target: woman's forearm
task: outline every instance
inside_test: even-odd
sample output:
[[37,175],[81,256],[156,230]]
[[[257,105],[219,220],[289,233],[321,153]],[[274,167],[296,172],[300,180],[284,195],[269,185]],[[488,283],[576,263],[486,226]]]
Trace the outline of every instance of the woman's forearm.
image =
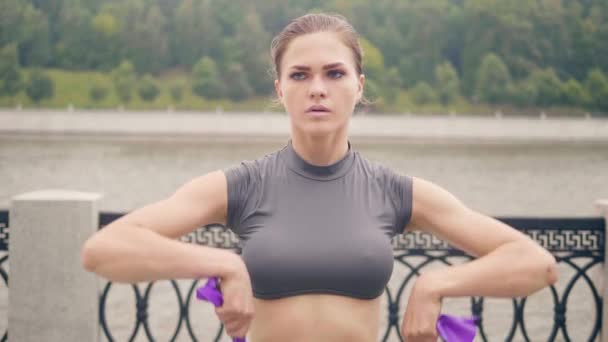
[[470,262],[428,272],[422,275],[425,287],[429,287],[441,297],[483,296],[500,297],[511,297],[526,296],[544,287],[557,282],[558,276],[554,257],[548,252],[530,241],[518,241],[504,244],[486,255]]
[[112,281],[132,283],[165,279],[195,279],[213,276],[223,277],[237,271],[240,266],[237,255],[231,251],[185,243],[165,237],[148,229],[124,224],[118,226],[109,226],[101,230],[86,242],[82,250],[82,263],[84,268]]

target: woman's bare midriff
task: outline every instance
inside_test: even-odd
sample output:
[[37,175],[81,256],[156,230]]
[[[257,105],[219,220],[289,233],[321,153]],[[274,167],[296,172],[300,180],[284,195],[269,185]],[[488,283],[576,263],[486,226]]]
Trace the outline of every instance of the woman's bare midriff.
[[255,299],[255,315],[248,333],[248,341],[253,342],[343,342],[376,342],[378,338],[380,321],[380,297],[369,300],[358,299],[350,297],[326,294],[307,294],[271,300]]

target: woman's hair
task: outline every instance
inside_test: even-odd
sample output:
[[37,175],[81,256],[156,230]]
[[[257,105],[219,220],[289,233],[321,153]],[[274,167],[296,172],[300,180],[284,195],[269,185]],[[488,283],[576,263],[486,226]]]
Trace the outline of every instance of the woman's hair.
[[[320,32],[332,32],[337,34],[345,45],[351,50],[355,64],[355,68],[358,76],[363,73],[363,53],[358,39],[359,35],[348,21],[342,15],[336,14],[314,13],[301,16],[291,21],[271,42],[271,56],[274,67],[273,71],[275,79],[280,79],[282,58],[290,42],[294,39],[302,35]],[[372,103],[363,96],[359,103],[363,105],[368,105]]]
[[358,74],[362,74],[362,51],[358,39],[358,34],[343,16],[335,14],[307,14],[297,18],[292,21],[272,40],[271,47],[271,55],[274,66],[274,74],[278,80],[281,74],[280,69],[282,58],[290,42],[299,36],[319,32],[332,32],[337,33],[345,45],[350,48],[353,54],[356,70]]

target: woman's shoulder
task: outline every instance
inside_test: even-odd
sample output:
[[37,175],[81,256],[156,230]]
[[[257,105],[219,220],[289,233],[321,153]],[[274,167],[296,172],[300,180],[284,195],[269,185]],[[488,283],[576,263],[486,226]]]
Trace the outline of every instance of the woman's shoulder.
[[254,159],[244,159],[237,163],[228,166],[223,169],[224,173],[228,174],[233,173],[246,173],[252,176],[260,177],[265,174],[275,169],[280,162],[280,154],[283,149],[279,149],[268,153],[258,157]]
[[355,151],[358,167],[364,172],[374,176],[375,178],[396,177],[411,177],[404,171],[398,170],[379,161],[370,159],[364,156],[359,152]]

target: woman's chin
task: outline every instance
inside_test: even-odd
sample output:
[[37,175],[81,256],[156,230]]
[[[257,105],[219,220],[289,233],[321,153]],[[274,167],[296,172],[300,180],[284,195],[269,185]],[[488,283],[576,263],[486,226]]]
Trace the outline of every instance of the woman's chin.
[[314,137],[321,137],[335,134],[345,128],[345,124],[343,124],[333,121],[314,121],[312,122],[306,122],[296,126],[295,128],[302,133],[309,136]]

